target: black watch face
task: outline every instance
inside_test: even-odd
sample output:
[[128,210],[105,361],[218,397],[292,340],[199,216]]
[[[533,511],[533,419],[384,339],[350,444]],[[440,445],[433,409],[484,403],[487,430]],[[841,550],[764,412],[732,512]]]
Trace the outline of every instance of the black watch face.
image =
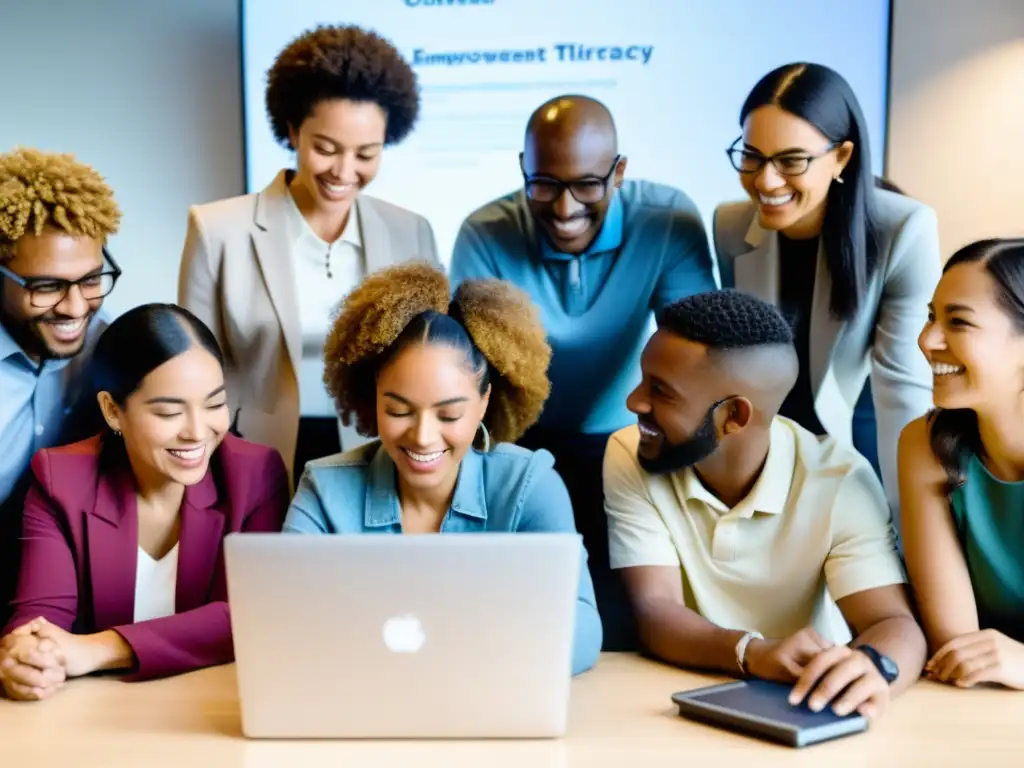
[[880,673],[887,682],[891,683],[896,680],[899,674],[899,669],[895,662],[889,657],[880,653],[874,648],[870,646],[860,646],[860,650],[866,654],[873,662]]
[[898,677],[899,673],[898,667],[890,657],[879,654],[879,659],[881,666],[883,675],[888,682],[892,682]]

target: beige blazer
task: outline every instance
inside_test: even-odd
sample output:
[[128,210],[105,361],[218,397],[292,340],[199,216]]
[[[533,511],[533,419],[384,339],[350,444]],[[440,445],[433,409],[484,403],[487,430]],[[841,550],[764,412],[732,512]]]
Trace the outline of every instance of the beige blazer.
[[[878,457],[884,484],[894,515],[898,515],[898,488],[896,472],[896,452],[899,433],[907,423],[925,413],[932,406],[932,375],[928,364],[916,343],[927,318],[927,308],[941,273],[942,260],[939,247],[937,218],[932,209],[910,198],[883,190],[875,190],[880,255],[878,267],[868,286],[864,301],[855,318],[844,322],[833,317],[829,309],[831,286],[823,250],[819,247],[812,309],[809,356],[816,415],[830,435],[852,446],[852,413],[870,373],[877,422]],[[760,228],[753,203],[747,201],[720,205],[714,215],[714,237],[723,287],[739,289],[778,304],[778,233]]]
[[[191,207],[179,275],[178,302],[208,324],[225,352],[228,399],[237,429],[246,439],[278,449],[291,476],[300,414],[297,373],[303,353],[298,303],[301,299],[296,283],[287,232],[285,171],[281,171],[262,192]],[[359,218],[367,273],[405,261],[424,260],[439,264],[433,232],[426,218],[365,194],[358,197]]]

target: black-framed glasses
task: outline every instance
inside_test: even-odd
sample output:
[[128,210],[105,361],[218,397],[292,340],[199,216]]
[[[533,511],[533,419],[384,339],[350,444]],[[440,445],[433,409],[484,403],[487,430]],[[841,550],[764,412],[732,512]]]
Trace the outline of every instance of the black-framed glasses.
[[782,176],[799,176],[806,173],[811,163],[815,160],[823,157],[840,145],[840,142],[832,142],[821,152],[817,154],[811,154],[803,150],[789,150],[766,157],[760,153],[744,149],[738,145],[742,140],[742,136],[734,141],[726,151],[731,163],[736,170],[743,174],[753,174],[759,172],[769,161]]
[[14,282],[30,294],[30,302],[33,307],[41,309],[50,309],[64,301],[73,286],[77,287],[83,298],[88,302],[101,300],[111,292],[121,274],[121,269],[105,247],[102,252],[109,267],[75,280],[44,276],[24,277],[0,265],[0,274]]
[[600,202],[607,194],[609,184],[621,159],[621,155],[616,156],[607,174],[602,177],[597,176],[585,177],[568,181],[564,181],[540,175],[529,176],[523,167],[523,158],[520,154],[520,163],[527,197],[537,202],[548,203],[558,200],[566,188],[577,202],[586,205],[590,205]]

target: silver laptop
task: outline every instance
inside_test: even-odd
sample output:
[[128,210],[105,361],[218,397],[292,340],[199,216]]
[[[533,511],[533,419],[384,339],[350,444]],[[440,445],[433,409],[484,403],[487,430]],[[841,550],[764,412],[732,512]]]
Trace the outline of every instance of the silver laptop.
[[565,733],[569,702],[571,663],[581,545],[576,534],[516,533],[469,533],[436,535],[365,535],[231,534],[225,540],[226,567],[244,735],[256,738],[475,738],[558,737]]

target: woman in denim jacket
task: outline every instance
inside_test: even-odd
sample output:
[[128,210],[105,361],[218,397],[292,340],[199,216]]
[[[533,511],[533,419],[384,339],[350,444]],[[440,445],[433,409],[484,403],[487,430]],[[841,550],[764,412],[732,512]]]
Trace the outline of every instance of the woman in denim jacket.
[[[536,309],[519,289],[498,279],[463,282],[452,300],[447,278],[435,266],[409,263],[372,274],[345,300],[325,345],[325,381],[344,421],[378,440],[351,451],[308,463],[286,519],[285,530],[300,533],[575,532],[569,497],[547,451],[532,452],[511,444],[537,419],[549,392],[547,370],[551,353]],[[603,639],[585,550],[581,558],[572,666],[573,675],[589,669],[597,660]]]

